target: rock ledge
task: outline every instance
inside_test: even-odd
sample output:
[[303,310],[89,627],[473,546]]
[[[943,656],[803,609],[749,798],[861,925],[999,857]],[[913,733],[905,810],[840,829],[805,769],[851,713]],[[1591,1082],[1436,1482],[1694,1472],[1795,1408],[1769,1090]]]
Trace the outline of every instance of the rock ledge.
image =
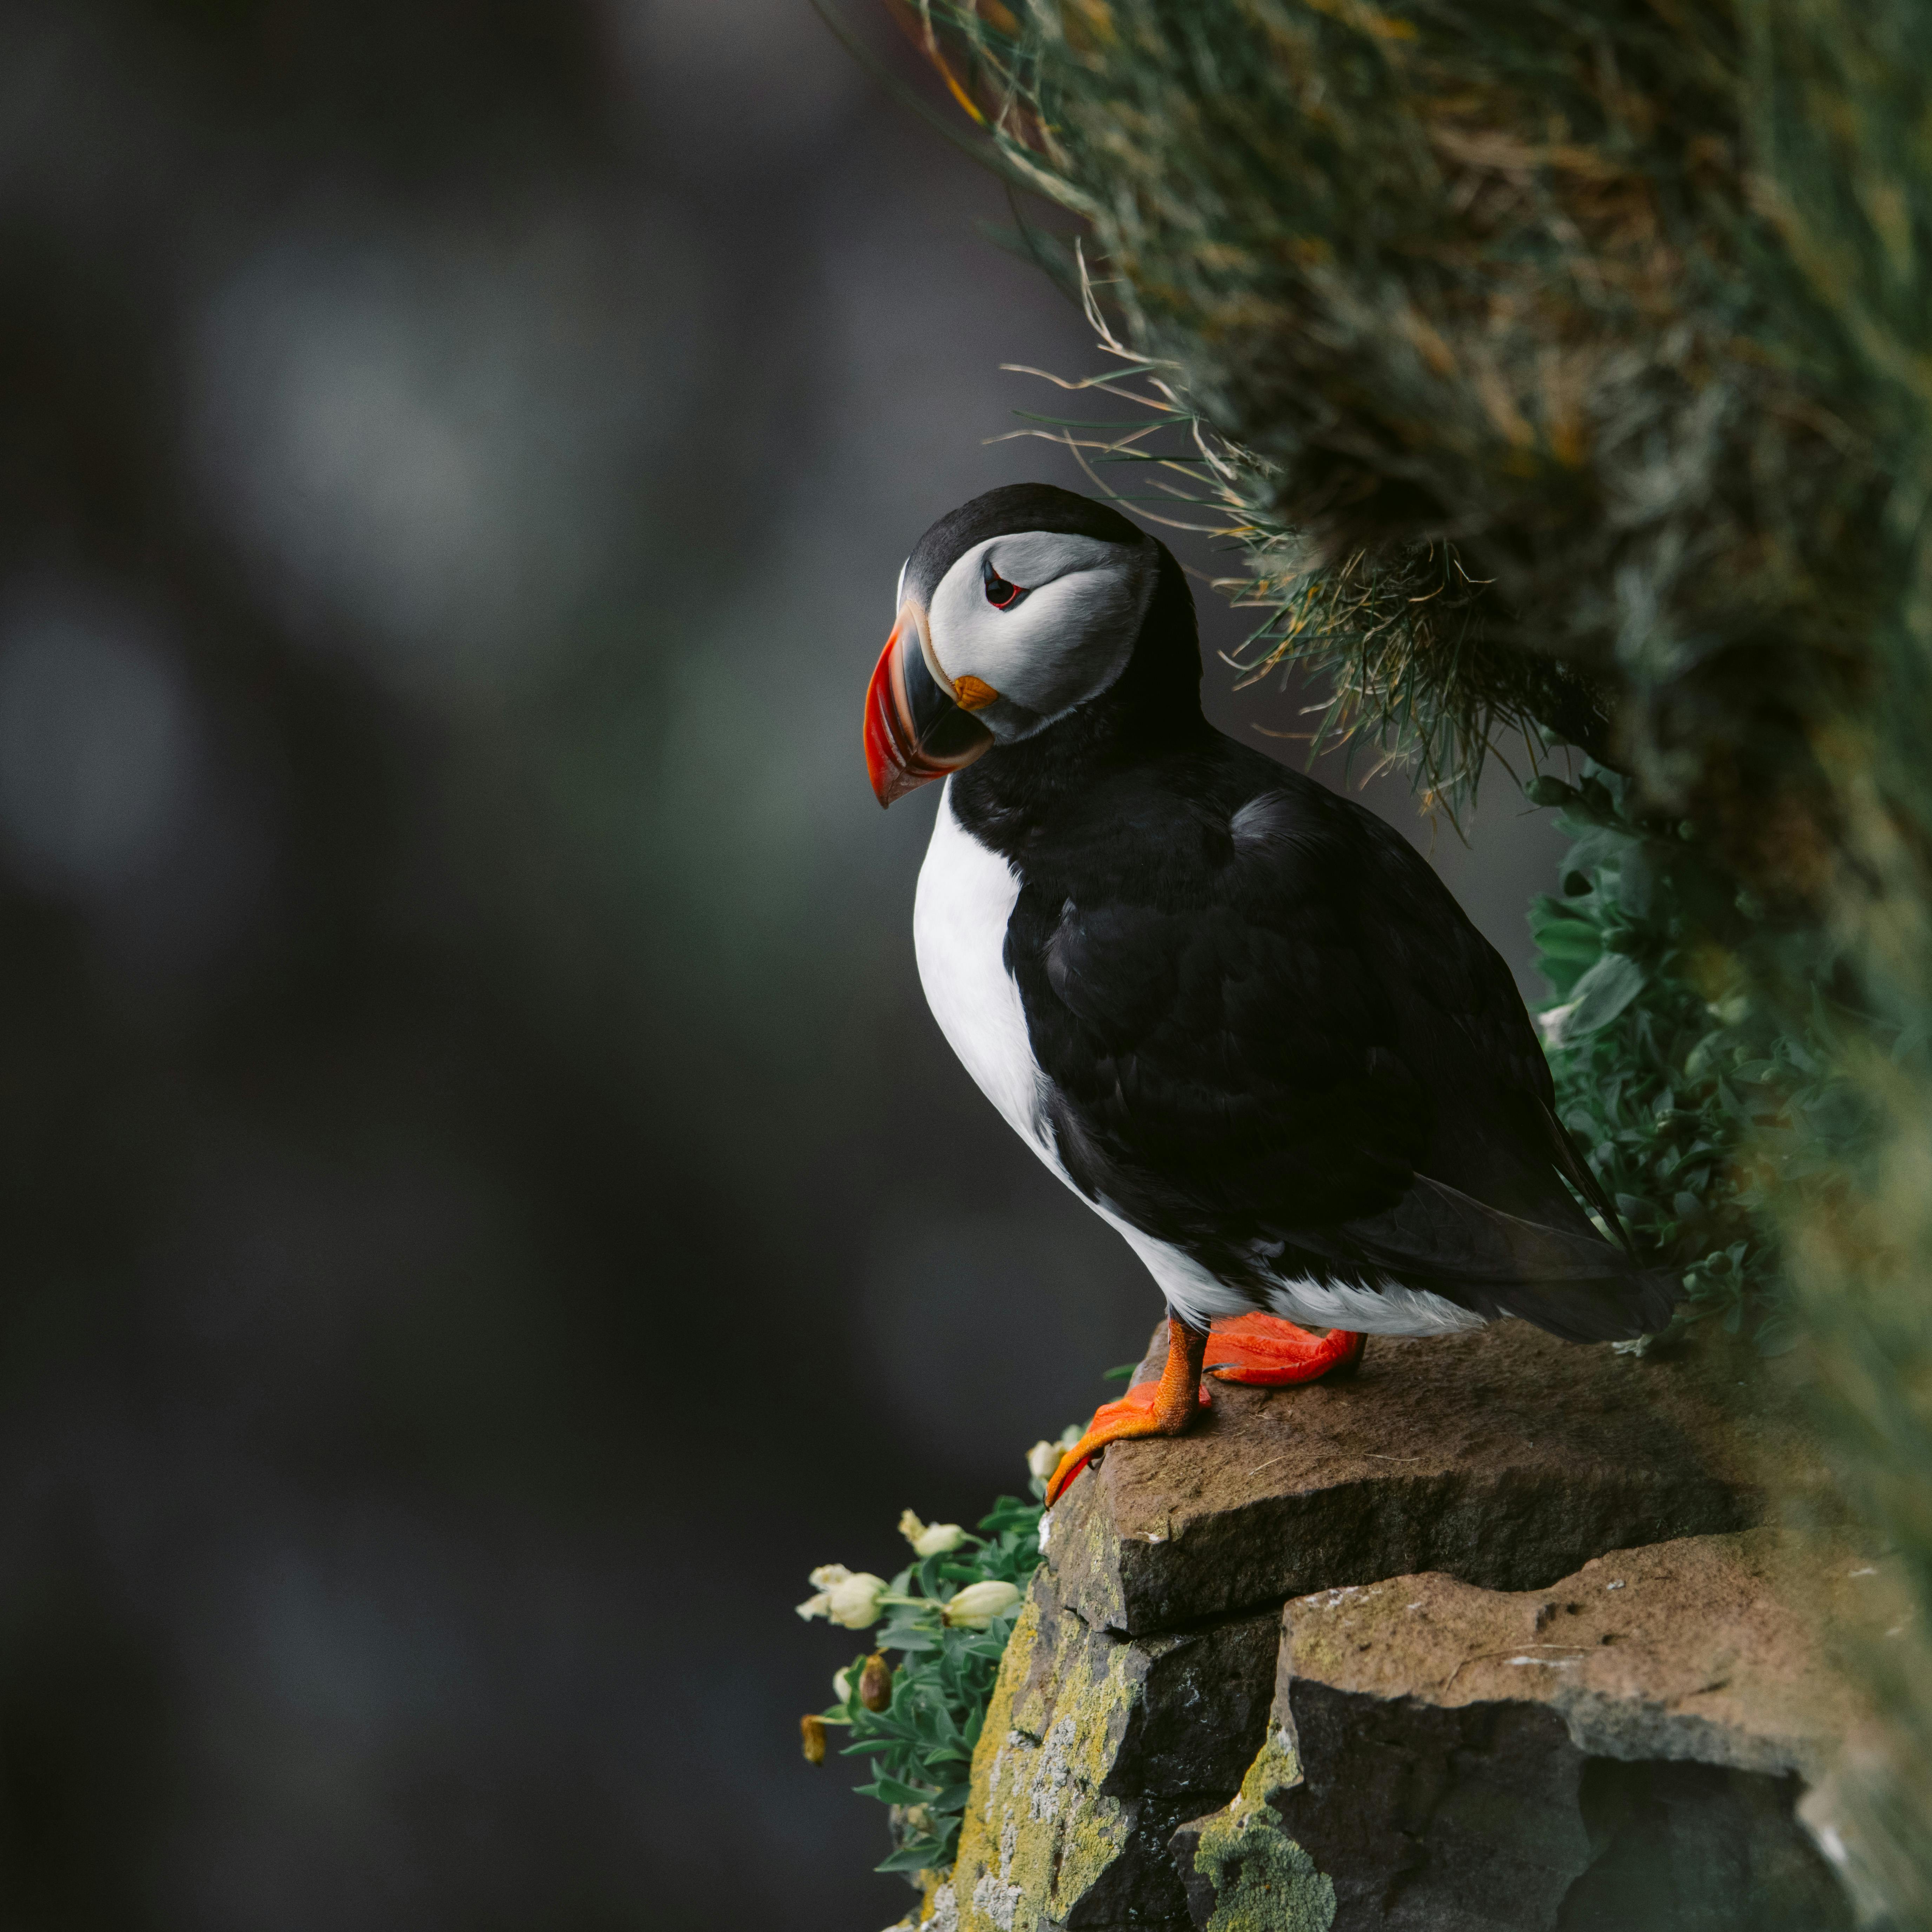
[[[1827,1772],[1858,1712],[1831,1653],[1830,1634],[1879,1629],[1894,1600],[1889,1579],[1834,1530],[1825,1473],[1787,1410],[1754,1391],[1750,1422],[1726,1409],[1738,1371],[1720,1344],[1667,1363],[1640,1362],[1506,1325],[1446,1341],[1373,1342],[1355,1380],[1297,1390],[1218,1390],[1206,1426],[1180,1440],[1116,1445],[1054,1512],[1046,1557],[1010,1644],[978,1753],[957,1865],[931,1880],[917,1923],[931,1932],[1542,1932],[1642,1925],[1648,1932],[1838,1932],[1852,1919],[1797,1808]],[[1766,1525],[1766,1471],[1812,1518],[1805,1532]]]

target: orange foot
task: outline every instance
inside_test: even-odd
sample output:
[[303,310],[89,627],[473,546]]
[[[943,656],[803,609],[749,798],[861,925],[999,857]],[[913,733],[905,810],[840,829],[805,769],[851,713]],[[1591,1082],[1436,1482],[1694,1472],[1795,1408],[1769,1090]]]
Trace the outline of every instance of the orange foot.
[[1123,1398],[1098,1409],[1084,1436],[1064,1454],[1047,1486],[1046,1503],[1050,1508],[1102,1446],[1114,1440],[1182,1433],[1210,1398],[1202,1382],[1201,1367],[1208,1336],[1171,1315],[1168,1318],[1168,1353],[1160,1380],[1132,1384]]
[[1204,1360],[1207,1370],[1220,1380],[1250,1384],[1276,1385],[1300,1383],[1352,1373],[1360,1361],[1365,1339],[1361,1334],[1334,1330],[1319,1337],[1277,1316],[1258,1312],[1214,1321]]

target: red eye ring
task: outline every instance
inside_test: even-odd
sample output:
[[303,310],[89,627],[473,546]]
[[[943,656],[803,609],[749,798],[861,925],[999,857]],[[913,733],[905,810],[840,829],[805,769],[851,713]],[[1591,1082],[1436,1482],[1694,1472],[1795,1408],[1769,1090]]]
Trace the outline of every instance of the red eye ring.
[[982,583],[987,601],[997,609],[1010,609],[1028,593],[1026,588],[1012,584],[999,575],[992,565],[989,558],[982,558]]

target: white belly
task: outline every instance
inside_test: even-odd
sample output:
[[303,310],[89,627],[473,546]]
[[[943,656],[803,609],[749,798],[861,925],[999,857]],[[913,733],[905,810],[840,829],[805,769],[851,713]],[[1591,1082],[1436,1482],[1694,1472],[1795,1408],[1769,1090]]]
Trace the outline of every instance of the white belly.
[[916,955],[922,986],[932,1013],[950,1046],[998,1112],[1050,1165],[1059,1169],[1046,1131],[1041,1102],[1041,1076],[1031,1050],[1018,990],[1004,967],[1004,946],[1009,921],[1020,890],[1020,878],[1005,859],[971,838],[953,814],[949,778],[941,796],[933,835],[918,880],[913,920]]
[[[974,839],[953,814],[950,778],[941,796],[932,838],[919,877],[914,908],[914,945],[921,982],[932,1013],[956,1054],[998,1111],[1064,1184],[1073,1186],[1055,1150],[1042,1102],[1046,1083],[1031,1048],[1018,988],[1005,967],[1006,928],[1020,890],[1020,878],[1005,859]],[[1382,1291],[1321,1287],[1306,1281],[1279,1280],[1268,1298],[1274,1312],[1312,1326],[1344,1326],[1360,1332],[1415,1334],[1482,1324],[1481,1319],[1435,1295],[1389,1284]],[[1120,1233],[1147,1266],[1170,1305],[1199,1327],[1217,1316],[1250,1312],[1255,1304],[1245,1292],[1225,1285],[1184,1251],[1132,1226],[1106,1202],[1087,1203]]]

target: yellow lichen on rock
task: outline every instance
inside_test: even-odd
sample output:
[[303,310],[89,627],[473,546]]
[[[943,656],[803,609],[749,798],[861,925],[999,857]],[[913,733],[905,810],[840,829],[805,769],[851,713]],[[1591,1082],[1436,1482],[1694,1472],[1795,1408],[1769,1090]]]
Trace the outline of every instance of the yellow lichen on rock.
[[1121,1856],[1132,1822],[1124,1804],[1101,1794],[1138,1692],[1126,1646],[1094,1637],[1076,1618],[1042,1605],[1036,1589],[1017,1619],[984,1724],[956,1863],[947,1882],[934,1888],[922,1924],[939,1932],[1026,1932],[1064,1920]]
[[1240,1792],[1228,1808],[1235,1815],[1267,1804],[1276,1793],[1292,1789],[1302,1782],[1301,1764],[1292,1734],[1283,1724],[1272,1724],[1261,1748],[1244,1778]]

